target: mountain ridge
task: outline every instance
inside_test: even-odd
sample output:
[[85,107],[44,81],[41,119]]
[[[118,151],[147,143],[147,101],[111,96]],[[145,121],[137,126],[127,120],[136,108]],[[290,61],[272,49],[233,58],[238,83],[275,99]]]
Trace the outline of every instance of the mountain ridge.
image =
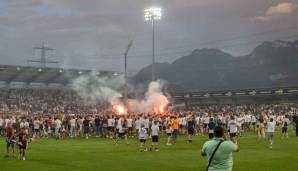
[[[298,85],[298,40],[294,41],[287,41],[278,40],[274,41],[266,41],[255,48],[250,54],[237,57],[218,49],[211,48],[195,49],[191,53],[176,60],[172,63],[156,63],[156,77],[167,81],[170,88],[177,87],[181,87],[186,90],[190,89],[205,90],[239,89],[246,88],[252,88],[271,87],[293,85]],[[150,82],[151,78],[151,64],[141,70],[135,75],[134,80],[138,83]]]

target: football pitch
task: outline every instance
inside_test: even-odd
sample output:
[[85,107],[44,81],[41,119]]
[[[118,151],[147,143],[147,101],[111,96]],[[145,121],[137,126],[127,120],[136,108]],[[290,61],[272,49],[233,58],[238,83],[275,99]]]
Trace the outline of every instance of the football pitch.
[[[188,144],[185,136],[179,136],[178,141],[175,145],[169,146],[165,145],[165,138],[160,139],[160,152],[151,151],[153,152],[139,152],[139,144],[137,140],[130,140],[128,145],[122,142],[116,146],[112,140],[97,138],[90,138],[87,140],[82,138],[58,140],[50,139],[39,139],[30,144],[27,152],[26,161],[17,160],[17,158],[5,158],[5,140],[1,137],[0,142],[1,147],[0,152],[0,171],[92,171],[96,170],[107,171],[159,171],[163,170],[168,171],[204,171],[206,166],[207,161],[206,157],[201,157],[200,152],[203,143],[207,140],[207,136],[196,136],[192,144]],[[256,136],[252,133],[239,138],[240,152],[233,155],[234,159],[234,171],[298,171],[298,138],[294,136],[293,132],[291,129],[289,139],[282,140],[278,131],[275,135],[273,149],[269,149],[267,141],[259,141]]]

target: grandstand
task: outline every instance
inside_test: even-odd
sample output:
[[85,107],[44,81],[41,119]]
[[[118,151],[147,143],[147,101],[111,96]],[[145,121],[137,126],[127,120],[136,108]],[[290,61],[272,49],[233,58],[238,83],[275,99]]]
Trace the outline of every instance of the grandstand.
[[[5,86],[12,87],[19,86],[23,88],[26,87],[33,87],[37,85],[47,87],[56,87],[52,85],[66,86],[70,84],[72,80],[80,76],[81,75],[93,72],[93,70],[66,69],[60,68],[46,68],[36,67],[22,66],[4,65],[0,65],[0,79],[1,87],[7,87]],[[108,76],[112,76],[116,73],[109,71],[95,71],[100,75]]]
[[248,89],[230,90],[208,91],[188,91],[190,92],[185,91],[173,92],[171,94],[175,104],[184,104],[187,108],[191,108],[200,105],[205,105],[220,104],[224,105],[229,104],[264,104],[277,103],[275,104],[284,103],[298,103],[298,86],[293,86],[291,87],[281,87],[261,88],[253,89],[255,88]]
[[[193,91],[180,90],[175,88],[170,90],[170,95],[171,95],[173,104],[182,104],[188,107],[207,104],[243,104],[266,103],[293,103],[298,101],[298,86],[294,86],[290,87],[278,87],[250,89],[228,90],[206,91]],[[101,71],[74,69],[52,68],[47,68],[26,66],[6,65],[0,65],[0,88],[45,88],[49,89],[56,88],[68,88],[73,80],[77,78],[81,75],[87,74],[91,72],[96,72],[100,76],[114,76],[119,74],[111,71]]]

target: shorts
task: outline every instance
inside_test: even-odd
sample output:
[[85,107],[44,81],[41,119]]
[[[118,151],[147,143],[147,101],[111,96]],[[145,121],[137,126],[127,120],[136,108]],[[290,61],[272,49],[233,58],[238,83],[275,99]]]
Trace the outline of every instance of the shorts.
[[272,132],[268,132],[268,139],[270,140],[274,139],[273,138],[274,133]]
[[282,127],[282,133],[287,133],[287,129],[289,128],[285,127]]
[[10,140],[6,139],[7,147],[7,148],[11,147],[14,148],[15,146],[16,141],[14,140]]
[[157,136],[152,136],[152,142],[158,142],[159,141],[159,137]]
[[114,131],[114,127],[108,127],[108,131]]
[[235,133],[231,133],[229,134],[231,138],[236,137],[238,136],[236,132]]
[[89,132],[89,127],[88,126],[84,126],[84,134],[88,134]]
[[207,128],[208,124],[204,123],[203,126],[203,128]]
[[181,125],[179,126],[180,128],[181,129],[185,128],[185,125]]
[[27,141],[22,141],[18,143],[19,149],[24,149],[24,151],[27,147]]
[[208,135],[209,139],[213,139],[214,137],[214,133],[209,133]]
[[34,132],[38,133],[39,131],[39,129],[34,129]]
[[169,136],[173,135],[171,133],[167,133],[167,136],[171,137]]
[[59,135],[60,133],[60,128],[55,128],[55,135]]
[[118,137],[123,138],[125,137],[125,133],[124,132],[122,133],[118,133]]
[[190,135],[194,135],[194,131],[195,132],[193,128],[189,128],[188,131],[189,136]]
[[177,130],[173,130],[173,132],[171,134],[172,138],[176,139],[177,137],[177,133],[178,131]]
[[141,143],[145,143],[146,141],[146,139],[141,139],[139,140]]

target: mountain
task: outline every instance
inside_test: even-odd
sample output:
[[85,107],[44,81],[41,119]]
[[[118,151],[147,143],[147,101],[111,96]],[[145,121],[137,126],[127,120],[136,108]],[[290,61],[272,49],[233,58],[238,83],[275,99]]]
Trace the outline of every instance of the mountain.
[[[277,40],[278,41],[265,42],[256,47],[250,54],[243,56],[236,57],[217,49],[197,49],[187,56],[182,57],[178,59],[171,64],[165,63],[156,63],[156,76],[159,78],[167,81],[170,88],[185,90],[213,90],[236,89],[252,88],[273,87],[298,85],[298,40],[293,42]],[[151,66],[142,69],[133,79],[138,83],[150,82],[151,78]]]

